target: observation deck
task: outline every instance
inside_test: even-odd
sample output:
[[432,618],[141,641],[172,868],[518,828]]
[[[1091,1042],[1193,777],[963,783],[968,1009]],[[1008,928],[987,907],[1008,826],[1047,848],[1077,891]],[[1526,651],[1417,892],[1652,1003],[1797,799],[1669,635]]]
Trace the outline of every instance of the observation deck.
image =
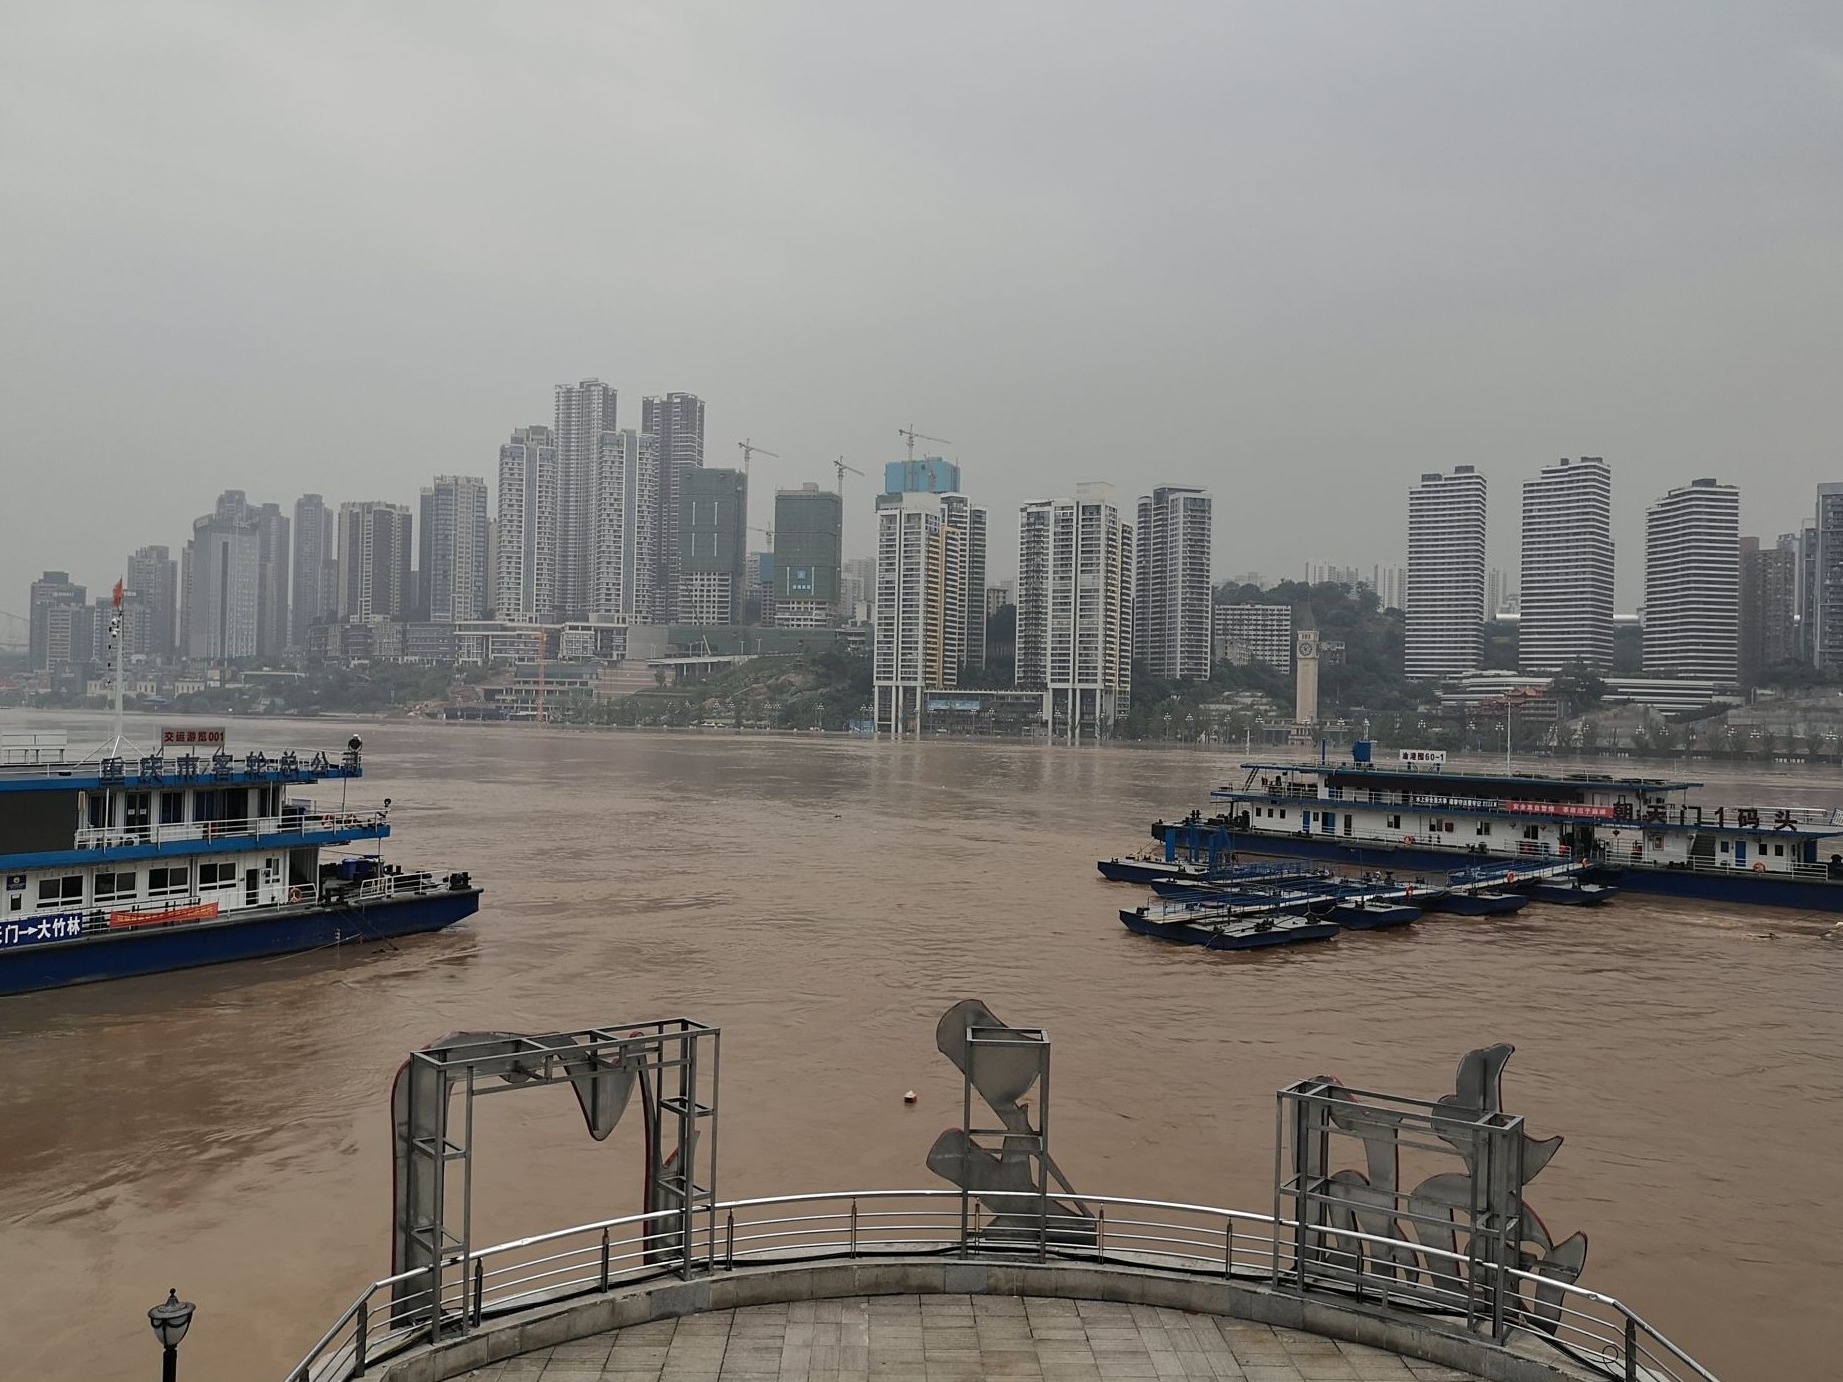
[[[953,1188],[814,1193],[725,1201],[715,1195],[719,1032],[682,1017],[544,1035],[459,1033],[410,1056],[393,1091],[397,1184],[392,1275],[371,1283],[287,1376],[289,1382],[535,1378],[558,1382],[955,1382],[986,1377],[1082,1382],[1201,1377],[1234,1382],[1459,1382],[1717,1382],[1709,1371],[1618,1299],[1578,1284],[1588,1255],[1584,1233],[1555,1240],[1524,1197],[1563,1139],[1535,1140],[1499,1100],[1509,1046],[1479,1048],[1461,1059],[1453,1093],[1431,1102],[1351,1088],[1321,1075],[1277,1092],[1273,1212],[1076,1192],[1048,1151],[1049,1038],[1041,1029],[1006,1026],[974,999],[942,1016],[936,1044],[964,1073],[963,1124],[938,1136],[925,1164]],[[471,1147],[478,1097],[570,1084],[593,1137],[607,1137],[633,1097],[646,1104],[647,1207],[640,1212],[480,1248],[471,1242]]]

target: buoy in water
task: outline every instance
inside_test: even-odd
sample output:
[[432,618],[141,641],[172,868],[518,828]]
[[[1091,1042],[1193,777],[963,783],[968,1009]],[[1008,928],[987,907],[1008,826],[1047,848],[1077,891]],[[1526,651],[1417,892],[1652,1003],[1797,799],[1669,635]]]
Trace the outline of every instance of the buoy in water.
[[903,1102],[907,1105],[914,1105],[917,1101],[917,1093],[912,1089],[905,1092],[903,1096]]

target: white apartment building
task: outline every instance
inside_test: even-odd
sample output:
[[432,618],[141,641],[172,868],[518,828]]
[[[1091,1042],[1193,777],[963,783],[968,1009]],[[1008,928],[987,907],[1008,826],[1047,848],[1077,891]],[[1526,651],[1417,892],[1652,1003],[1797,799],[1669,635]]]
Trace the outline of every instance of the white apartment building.
[[950,610],[958,603],[960,621],[964,614],[964,586],[949,579],[954,570],[965,568],[961,532],[948,524],[940,494],[904,493],[882,495],[877,502],[877,567],[873,674],[874,714],[877,731],[899,734],[912,726],[919,732],[924,691],[957,685],[959,667],[946,656]]
[[1019,689],[1044,691],[1051,730],[1071,740],[1109,735],[1118,717],[1130,707],[1132,649],[1133,529],[1121,521],[1111,485],[1078,485],[1075,497],[1037,501],[1020,507],[1015,683]]
[[1577,461],[1562,459],[1523,485],[1521,597],[1519,631],[1519,659],[1523,671],[1554,672],[1573,662],[1601,671],[1611,669],[1613,644],[1614,546],[1610,528],[1611,472],[1603,458],[1583,456]]
[[1449,474],[1425,473],[1409,496],[1404,672],[1411,679],[1434,680],[1478,670],[1483,657],[1483,623],[1486,617],[1486,478],[1471,465],[1460,465]]
[[1207,491],[1196,487],[1160,486],[1138,501],[1138,520],[1135,530],[1134,616],[1133,621],[1134,656],[1144,661],[1153,675],[1166,679],[1187,678],[1207,679],[1211,671],[1212,607],[1211,561],[1212,501]]
[[500,448],[496,533],[497,563],[495,613],[501,621],[546,624],[559,620],[556,579],[558,508],[561,496],[557,451],[553,432],[546,426],[532,426],[514,431],[509,442]]
[[600,439],[593,488],[599,502],[595,530],[595,561],[590,614],[596,621],[624,624],[666,622],[660,607],[658,510],[659,460],[655,437],[630,430],[605,432]]
[[985,594],[988,511],[971,503],[964,494],[957,493],[941,494],[944,521],[961,534],[960,545],[965,555],[964,570],[954,572],[951,578],[962,591],[961,606],[949,613],[946,654],[959,667],[982,669],[986,666],[986,631]]
[[490,518],[487,487],[483,478],[470,476],[435,476],[432,485],[421,490],[418,567],[421,615],[429,621],[447,623],[485,619],[490,603],[488,555]]
[[1643,660],[1645,676],[1702,678],[1732,685],[1739,677],[1740,615],[1739,489],[1712,479],[1701,479],[1671,490],[1647,510]]
[[413,612],[413,579],[412,550],[414,519],[408,506],[376,501],[341,503],[337,519],[338,583],[338,614],[341,621],[407,620]]
[[1213,607],[1215,661],[1229,660],[1236,649],[1244,650],[1249,660],[1288,673],[1292,667],[1294,616],[1291,606],[1262,604],[1226,604]]
[[554,574],[557,606],[565,619],[586,619],[594,603],[601,560],[597,544],[602,508],[597,491],[602,436],[617,429],[617,390],[596,379],[586,379],[575,385],[557,385],[555,391],[555,442],[558,472]]

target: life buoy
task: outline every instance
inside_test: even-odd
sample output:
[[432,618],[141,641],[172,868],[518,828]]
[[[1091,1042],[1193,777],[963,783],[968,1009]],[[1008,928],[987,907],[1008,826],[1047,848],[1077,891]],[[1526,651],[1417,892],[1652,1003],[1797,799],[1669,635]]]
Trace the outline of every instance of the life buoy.
[[1414,836],[1403,836],[1401,843],[1405,846],[1413,846],[1415,842]]
[[1767,870],[1763,862],[1756,862],[1752,867],[1752,871],[1756,873],[1763,873]]
[[1415,888],[1412,883],[1405,885],[1404,893],[1406,897],[1412,897],[1415,892]]
[[303,902],[306,899],[307,891],[305,887],[299,886],[290,887],[289,894],[289,901],[293,903]]
[[1508,871],[1505,877],[1507,883],[1515,883],[1519,876],[1513,871]]

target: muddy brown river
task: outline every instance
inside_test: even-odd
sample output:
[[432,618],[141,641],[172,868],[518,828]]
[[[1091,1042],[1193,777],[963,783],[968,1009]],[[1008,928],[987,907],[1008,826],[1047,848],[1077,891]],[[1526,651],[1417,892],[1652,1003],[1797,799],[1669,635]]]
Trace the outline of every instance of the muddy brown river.
[[[1180,815],[1233,772],[1239,753],[602,732],[395,723],[363,726],[368,772],[352,799],[394,798],[391,858],[471,871],[488,891],[479,916],[445,935],[0,1000],[0,1277],[11,1320],[0,1377],[142,1380],[159,1366],[144,1312],[174,1286],[200,1306],[179,1369],[188,1382],[279,1379],[366,1282],[389,1271],[389,1081],[407,1051],[454,1029],[557,1030],[681,1014],[723,1027],[723,1195],[930,1185],[921,1160],[937,1131],[959,1121],[958,1075],[932,1048],[935,1019],[956,998],[982,996],[1005,1020],[1046,1025],[1054,1041],[1056,1158],[1080,1190],[1270,1209],[1275,1089],[1314,1073],[1428,1098],[1448,1091],[1459,1054],[1494,1040],[1515,1043],[1505,1098],[1538,1135],[1568,1139],[1529,1197],[1554,1231],[1591,1237],[1585,1283],[1620,1296],[1727,1380],[1836,1378],[1843,1351],[1843,1215],[1833,1171],[1843,1139],[1843,943],[1822,939],[1833,918],[1621,898],[1602,911],[1533,907],[1510,919],[1448,918],[1295,950],[1218,955],[1129,936],[1113,914],[1141,891],[1101,882],[1092,861],[1139,846],[1154,815]],[[637,1133],[591,1143],[567,1097],[487,1102],[475,1151],[479,1244],[638,1209]],[[1716,772],[1704,800],[1843,805],[1843,787],[1811,770]],[[332,721],[234,725],[238,748],[338,747],[354,726]],[[74,743],[106,736],[101,722],[68,720]],[[12,713],[6,728],[53,723]]]

